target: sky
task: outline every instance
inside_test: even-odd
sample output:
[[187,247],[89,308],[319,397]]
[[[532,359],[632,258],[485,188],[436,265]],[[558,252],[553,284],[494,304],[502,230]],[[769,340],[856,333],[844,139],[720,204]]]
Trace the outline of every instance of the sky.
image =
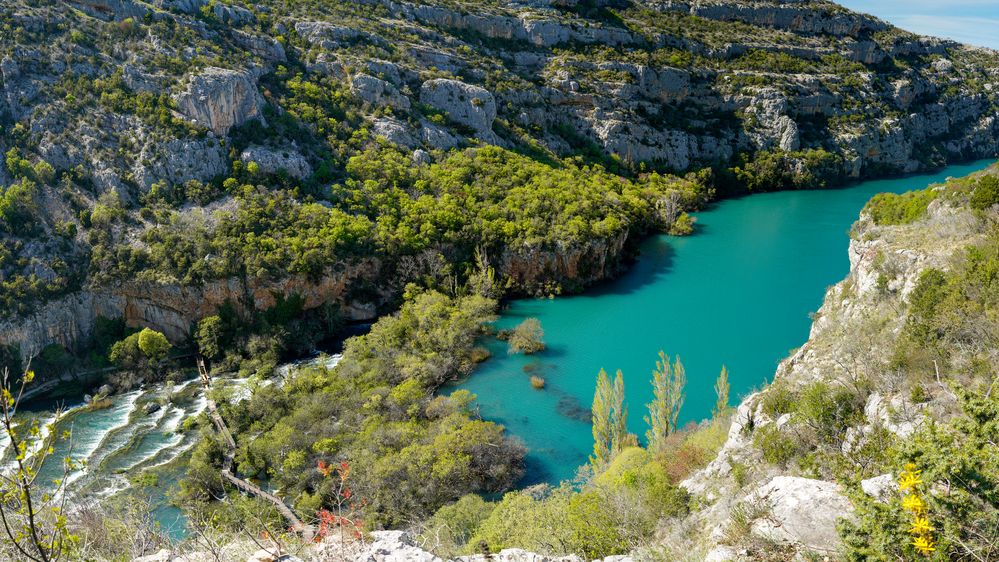
[[947,38],[974,45],[999,49],[999,0],[833,0],[852,10],[869,13],[890,22],[899,27],[920,34]]

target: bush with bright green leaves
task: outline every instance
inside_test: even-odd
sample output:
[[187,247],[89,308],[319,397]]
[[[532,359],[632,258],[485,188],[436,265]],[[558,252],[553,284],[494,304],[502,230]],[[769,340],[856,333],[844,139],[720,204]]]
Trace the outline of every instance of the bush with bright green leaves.
[[172,346],[163,334],[149,328],[144,329],[134,333],[112,345],[108,358],[115,365],[123,369],[140,370],[151,370],[166,357]]
[[193,283],[230,276],[279,277],[290,274],[319,276],[336,264],[375,257],[394,259],[444,249],[454,271],[463,273],[474,265],[475,251],[485,248],[493,256],[507,248],[557,250],[615,239],[626,234],[668,229],[658,211],[661,200],[676,200],[680,210],[697,208],[712,196],[700,182],[652,173],[633,181],[572,160],[547,164],[494,146],[452,152],[445,159],[428,166],[413,166],[409,156],[389,147],[371,148],[348,159],[348,180],[333,186],[332,207],[301,198],[297,190],[267,189],[246,184],[230,188],[237,205],[214,221],[198,220],[189,214],[164,208],[161,220],[142,235],[143,249],[130,244],[94,246],[93,268],[110,277],[134,276],[162,281]]
[[684,515],[688,509],[688,497],[686,492],[671,482],[662,464],[644,449],[634,447],[620,452],[605,471],[588,482],[582,489],[576,490],[568,483],[541,493],[531,490],[509,493],[494,506],[465,544],[465,552],[494,552],[513,547],[554,555],[576,554],[591,559],[626,553],[638,546],[646,544],[663,518]]
[[[501,426],[477,418],[473,395],[461,390],[448,394],[436,394],[441,385],[471,372],[475,345],[485,323],[493,320],[497,302],[480,296],[451,297],[437,292],[410,289],[399,312],[376,321],[369,333],[347,340],[342,360],[332,371],[322,367],[297,369],[282,384],[258,387],[250,399],[236,403],[220,397],[223,414],[235,435],[255,437],[237,440],[236,469],[246,477],[266,477],[307,520],[336,496],[330,480],[317,477],[317,462],[350,462],[353,499],[362,509],[364,522],[370,526],[397,525],[428,516],[441,506],[472,492],[497,493],[511,488],[523,474],[524,447],[508,439]],[[217,471],[222,458],[209,426],[206,439],[195,450],[184,486],[183,501],[195,509],[219,508],[209,500],[221,492]]]
[[876,225],[895,225],[910,224],[925,215],[929,204],[939,196],[939,191],[928,189],[899,194],[889,193],[876,194],[866,205],[864,211],[870,215]]

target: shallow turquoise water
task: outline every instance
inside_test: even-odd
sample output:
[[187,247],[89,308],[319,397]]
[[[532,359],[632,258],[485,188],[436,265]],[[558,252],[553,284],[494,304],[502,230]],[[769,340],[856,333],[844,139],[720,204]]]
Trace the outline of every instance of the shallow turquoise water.
[[[542,354],[508,356],[502,342],[489,343],[494,355],[467,380],[456,386],[476,392],[483,417],[502,423],[530,449],[525,484],[571,478],[591,451],[590,404],[598,369],[623,370],[632,431],[643,438],[645,405],[651,399],[650,376],[659,350],[681,357],[687,372],[687,395],[680,423],[708,418],[715,401],[713,385],[723,363],[729,368],[732,391],[731,403],[770,380],[779,361],[807,340],[810,324],[809,313],[818,310],[827,287],[844,278],[848,271],[848,230],[869,198],[878,192],[904,192],[982,169],[993,160],[949,167],[936,174],[866,182],[842,189],[769,193],[723,201],[698,215],[696,234],[685,238],[656,236],[643,243],[641,256],[625,276],[575,297],[513,301],[498,323],[499,328],[513,326],[529,316],[541,319],[548,349]],[[535,372],[547,380],[547,389],[533,390],[528,377]]]

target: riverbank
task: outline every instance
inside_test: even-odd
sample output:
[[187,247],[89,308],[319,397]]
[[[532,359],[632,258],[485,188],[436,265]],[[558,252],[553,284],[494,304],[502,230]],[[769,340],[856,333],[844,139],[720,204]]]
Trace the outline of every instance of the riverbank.
[[[682,357],[688,373],[687,397],[680,423],[696,422],[710,416],[714,400],[713,384],[723,363],[731,373],[732,397],[744,396],[769,381],[779,361],[808,338],[811,322],[809,315],[820,307],[825,289],[848,274],[848,229],[871,196],[879,192],[903,192],[970,173],[993,163],[989,160],[949,167],[935,174],[866,182],[841,189],[776,192],[724,200],[698,214],[698,232],[687,238],[656,236],[643,243],[640,257],[623,276],[578,295],[547,299],[513,300],[504,310],[496,328],[510,328],[529,316],[541,319],[548,350],[531,356],[507,354],[503,342],[488,344],[493,356],[456,387],[476,393],[483,417],[504,424],[510,432],[524,440],[530,450],[525,485],[570,479],[592,449],[588,412],[598,369],[623,370],[632,411],[631,430],[642,436],[641,405],[651,400],[650,373],[659,350]],[[530,386],[530,375],[543,376],[547,388],[539,391]]]

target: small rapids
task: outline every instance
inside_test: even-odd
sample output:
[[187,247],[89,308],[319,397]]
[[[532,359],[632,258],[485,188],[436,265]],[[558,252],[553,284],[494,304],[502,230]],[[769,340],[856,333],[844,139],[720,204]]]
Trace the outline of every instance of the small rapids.
[[[66,404],[28,404],[16,413],[15,420],[23,433],[36,421],[43,437],[27,452],[29,460],[46,446],[52,446],[52,452],[39,469],[38,483],[51,486],[54,480],[63,480],[70,505],[76,500],[105,498],[130,488],[133,479],[148,469],[164,467],[176,461],[197,444],[198,432],[184,424],[206,410],[207,398],[198,378],[194,377],[177,383],[160,383],[125,393],[113,395],[93,405],[78,401]],[[249,400],[256,385],[282,384],[284,379],[298,368],[321,365],[331,368],[339,362],[340,355],[324,355],[317,358],[281,365],[275,372],[274,378],[253,383],[247,378],[215,378],[212,386],[224,389],[231,401]],[[183,518],[178,509],[171,507],[165,494],[152,506],[163,528],[176,538],[183,537]],[[0,435],[0,470],[8,471],[14,467],[14,456],[7,435]],[[174,485],[184,468],[171,467],[168,471],[172,480],[168,485]],[[65,473],[63,460],[71,457],[78,465]],[[62,438],[67,431],[70,438]]]

